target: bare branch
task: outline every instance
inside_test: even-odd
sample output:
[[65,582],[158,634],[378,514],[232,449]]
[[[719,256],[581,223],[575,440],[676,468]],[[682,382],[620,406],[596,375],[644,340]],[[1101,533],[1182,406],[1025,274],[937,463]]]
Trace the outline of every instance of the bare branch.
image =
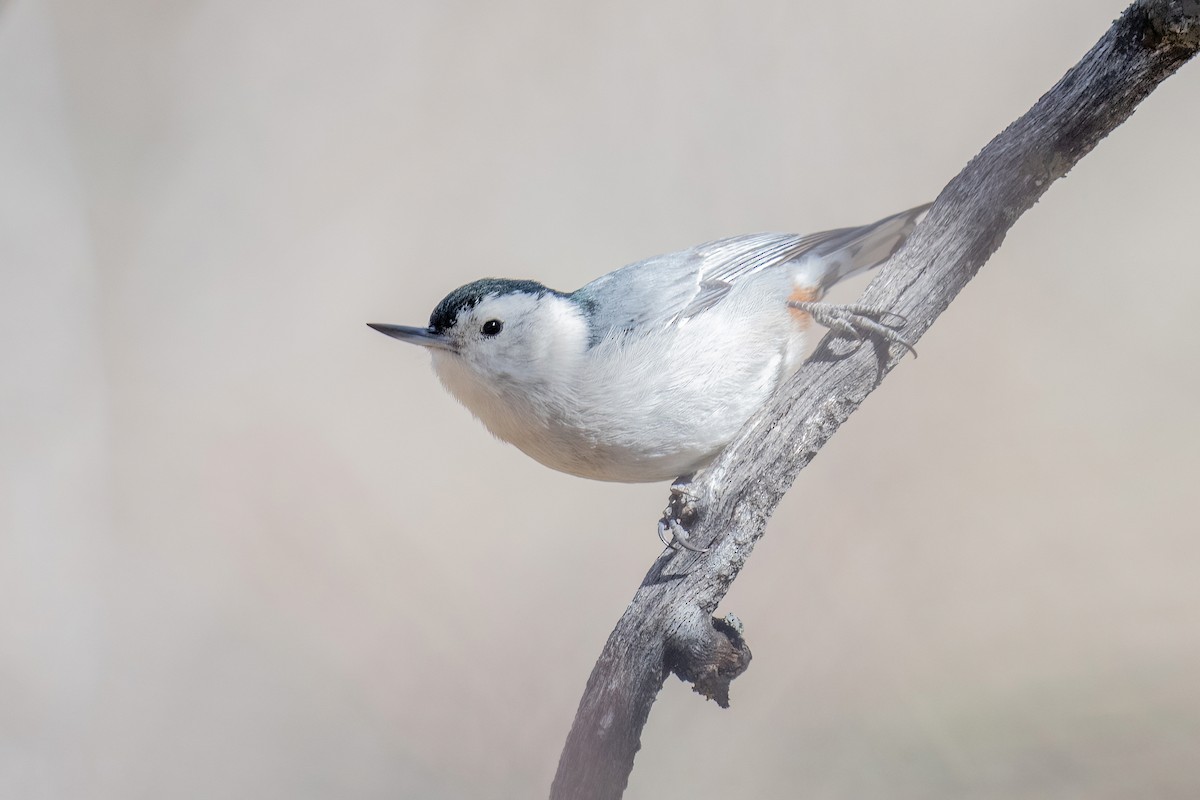
[[[697,690],[726,706],[729,681],[746,668],[750,657],[739,626],[711,617],[763,533],[766,522],[797,474],[904,355],[904,347],[853,347],[829,335],[799,372],[747,425],[738,438],[690,487],[704,513],[691,527],[694,542],[710,545],[706,554],[667,550],[654,564],[609,638],[590,676],[554,780],[551,798],[619,798],[624,790],[651,705],[670,671],[695,684]],[[1088,54],[1024,115],[993,140],[945,189],[904,248],[880,271],[859,302],[893,310],[909,319],[904,336],[915,342],[1000,245],[1015,220],[1106,135],[1122,123],[1154,88],[1194,55],[1200,43],[1200,0],[1142,0],[1129,7]]]

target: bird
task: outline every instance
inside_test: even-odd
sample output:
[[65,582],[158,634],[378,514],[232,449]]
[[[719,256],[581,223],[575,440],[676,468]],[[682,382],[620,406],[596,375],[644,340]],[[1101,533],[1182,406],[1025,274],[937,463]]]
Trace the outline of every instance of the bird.
[[589,479],[634,483],[686,478],[715,459],[753,414],[802,364],[806,335],[813,321],[856,339],[873,335],[912,350],[897,330],[903,319],[882,309],[819,302],[833,284],[886,262],[905,243],[929,203],[859,226],[807,234],[759,233],[724,238],[630,264],[601,276],[573,292],[559,291],[529,279],[482,278],[455,289],[436,305],[426,327],[367,323],[387,336],[428,349],[441,384],[494,434],[550,468]]

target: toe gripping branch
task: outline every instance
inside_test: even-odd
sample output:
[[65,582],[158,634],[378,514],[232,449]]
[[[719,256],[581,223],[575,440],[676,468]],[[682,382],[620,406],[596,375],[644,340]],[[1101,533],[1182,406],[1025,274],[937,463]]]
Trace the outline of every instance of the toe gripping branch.
[[743,636],[743,624],[734,614],[727,614],[724,618],[708,617],[708,627],[701,621],[690,631],[678,630],[669,640],[667,667],[682,680],[693,683],[693,690],[707,699],[714,700],[722,708],[729,708],[729,684],[748,668],[752,654]]
[[696,553],[705,553],[709,549],[700,547],[692,542],[688,530],[699,518],[699,511],[696,497],[689,489],[691,476],[682,476],[674,482],[670,490],[670,499],[658,524],[658,535],[663,544],[669,547],[678,547]]
[[860,344],[869,336],[874,336],[890,344],[898,344],[916,357],[917,353],[912,343],[903,337],[898,330],[908,323],[904,316],[880,308],[851,304],[829,304],[821,302],[789,301],[789,307],[809,314],[816,322],[833,331],[854,339]]

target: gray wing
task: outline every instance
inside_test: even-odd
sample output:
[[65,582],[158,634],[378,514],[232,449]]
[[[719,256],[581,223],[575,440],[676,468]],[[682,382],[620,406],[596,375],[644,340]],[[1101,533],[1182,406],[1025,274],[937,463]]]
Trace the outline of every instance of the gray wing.
[[840,231],[831,231],[807,236],[772,233],[742,235],[703,244],[689,250],[658,256],[624,267],[597,279],[573,293],[570,297],[587,310],[592,330],[591,340],[593,344],[612,334],[648,327],[661,327],[695,315],[711,307],[724,298],[738,281],[769,267],[792,260]]
[[720,240],[696,247],[703,260],[700,279],[700,291],[680,314],[681,319],[691,317],[711,307],[725,297],[737,280],[781,264],[797,261],[806,256],[816,260],[817,268],[811,276],[822,290],[845,278],[881,264],[898,250],[931,204],[925,204],[886,217],[868,225],[830,230],[803,236],[776,234],[756,234]]
[[831,230],[806,235],[763,233],[736,236],[702,244],[688,250],[652,258],[615,270],[572,293],[571,298],[588,309],[594,343],[610,335],[647,326],[660,327],[694,316],[718,304],[738,282],[761,271],[809,256],[821,259],[816,279],[823,289],[846,277],[882,263],[896,251],[915,226],[918,218],[930,206],[924,205],[885,218],[869,225]]
[[732,237],[700,245],[695,249],[701,260],[697,293],[679,314],[680,318],[688,318],[710,308],[726,296],[738,280],[775,266],[793,261],[823,244],[839,238],[858,229],[844,228],[801,236],[790,234],[760,233]]

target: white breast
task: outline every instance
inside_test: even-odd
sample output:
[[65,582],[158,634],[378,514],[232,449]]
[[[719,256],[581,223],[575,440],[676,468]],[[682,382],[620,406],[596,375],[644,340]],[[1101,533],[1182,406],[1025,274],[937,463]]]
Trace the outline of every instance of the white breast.
[[681,321],[665,321],[660,330],[619,331],[589,347],[587,326],[579,307],[564,298],[552,297],[537,307],[536,333],[500,358],[481,362],[447,351],[434,351],[434,366],[443,384],[495,434],[549,467],[592,479],[627,482],[667,480],[695,471],[712,459],[801,362],[804,332],[785,306],[791,279],[781,271],[777,280],[762,280],[740,288],[708,311]]
[[731,298],[709,311],[663,331],[661,337],[617,338],[602,342],[593,349],[578,383],[577,413],[571,430],[574,468],[565,470],[595,479],[628,482],[667,480],[699,469],[724,448],[751,416],[799,365],[803,352],[803,332],[772,292],[770,300],[779,307],[778,313],[764,312],[763,297],[757,293]]

